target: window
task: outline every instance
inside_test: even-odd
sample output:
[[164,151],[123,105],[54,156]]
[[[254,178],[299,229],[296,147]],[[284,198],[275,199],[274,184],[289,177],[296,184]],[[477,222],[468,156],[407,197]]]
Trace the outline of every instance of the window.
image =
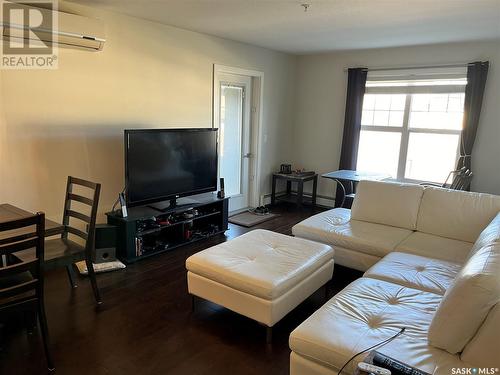
[[407,79],[368,78],[363,105],[360,140],[358,154],[357,169],[361,171],[384,173],[398,180],[415,181],[430,181],[443,184],[450,171],[455,170],[459,149],[459,142],[462,125],[466,78],[464,73],[427,78]]

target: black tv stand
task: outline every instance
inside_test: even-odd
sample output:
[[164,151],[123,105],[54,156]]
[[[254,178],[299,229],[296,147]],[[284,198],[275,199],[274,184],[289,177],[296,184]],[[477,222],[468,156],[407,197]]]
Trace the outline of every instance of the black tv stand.
[[222,234],[228,229],[228,204],[229,198],[219,199],[213,194],[205,194],[194,197],[179,199],[176,205],[164,207],[141,206],[129,208],[127,218],[122,218],[120,211],[107,212],[107,222],[118,227],[117,250],[118,258],[128,263],[134,262],[140,259],[166,251],[171,251],[181,246]]

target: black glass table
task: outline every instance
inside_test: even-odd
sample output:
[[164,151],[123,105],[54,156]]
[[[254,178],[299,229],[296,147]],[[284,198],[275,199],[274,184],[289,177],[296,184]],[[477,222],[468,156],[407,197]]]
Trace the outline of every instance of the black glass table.
[[342,198],[338,207],[344,207],[346,200],[347,195],[347,189],[353,193],[348,195],[354,195],[356,185],[359,181],[364,180],[380,181],[391,177],[390,175],[377,173],[354,171],[356,170],[338,170],[332,172],[326,173],[321,176],[324,178],[331,179],[337,182],[341,189],[342,193]]

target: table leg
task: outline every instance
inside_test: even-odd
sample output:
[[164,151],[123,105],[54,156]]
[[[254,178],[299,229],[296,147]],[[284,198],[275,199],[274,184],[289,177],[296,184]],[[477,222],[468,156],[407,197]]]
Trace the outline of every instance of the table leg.
[[303,200],[303,181],[298,181],[297,196],[297,204],[300,208],[302,206]]
[[273,176],[272,179],[272,188],[271,201],[271,205],[273,205],[275,204],[276,186],[276,180],[277,180],[275,176]]
[[312,206],[314,207],[316,206],[317,192],[317,176],[315,176],[313,180],[313,184],[312,199]]
[[287,180],[286,183],[286,191],[287,195],[290,195],[291,193],[291,181]]
[[335,179],[335,180],[340,187],[342,191],[342,198],[341,202],[338,207],[343,207],[345,202],[346,196],[346,190],[344,184],[343,186],[343,181],[339,179]]

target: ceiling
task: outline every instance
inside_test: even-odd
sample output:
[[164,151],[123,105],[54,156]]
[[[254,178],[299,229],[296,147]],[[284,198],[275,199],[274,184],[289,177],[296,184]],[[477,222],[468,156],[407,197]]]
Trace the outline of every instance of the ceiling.
[[[187,29],[294,54],[302,54],[327,51],[415,45],[500,38],[500,0],[72,0],[77,3],[104,8],[108,10]],[[306,13],[300,3],[310,3]]]

